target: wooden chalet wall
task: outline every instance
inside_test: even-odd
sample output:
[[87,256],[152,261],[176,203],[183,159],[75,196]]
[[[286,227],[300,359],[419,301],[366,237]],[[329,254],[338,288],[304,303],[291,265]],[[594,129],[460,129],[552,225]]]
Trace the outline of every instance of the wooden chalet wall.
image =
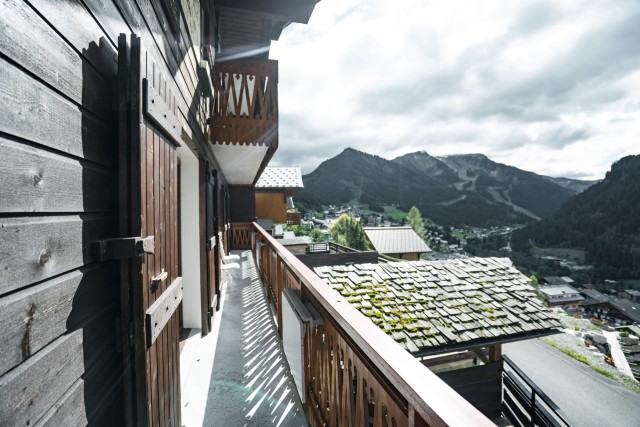
[[97,262],[92,252],[92,242],[118,236],[117,136],[117,35],[134,33],[139,35],[151,61],[159,68],[152,70],[167,79],[166,90],[174,93],[182,124],[183,143],[216,166],[205,135],[208,104],[200,95],[197,71],[198,49],[192,47],[192,34],[199,34],[197,12],[191,7],[186,20],[180,13],[180,5],[192,6],[199,3],[185,0],[6,0],[0,6],[0,180],[0,380],[0,425],[30,425],[135,424],[132,399],[124,398],[129,367],[122,361],[122,349],[129,345],[128,332],[120,323],[129,314],[121,311],[118,261]]
[[284,190],[277,192],[272,192],[256,191],[255,199],[256,209],[256,216],[260,219],[271,219],[275,223],[286,224],[287,220],[287,209],[286,198]]
[[254,222],[256,219],[256,204],[255,188],[252,186],[247,186],[234,185],[229,186],[230,212],[229,218],[230,222]]

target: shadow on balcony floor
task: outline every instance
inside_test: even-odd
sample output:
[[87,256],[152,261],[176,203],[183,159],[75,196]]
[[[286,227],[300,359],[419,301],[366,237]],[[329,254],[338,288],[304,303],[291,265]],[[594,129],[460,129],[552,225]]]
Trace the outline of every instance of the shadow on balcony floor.
[[295,426],[308,425],[279,339],[275,323],[256,267],[250,251],[236,252],[240,257],[240,268],[226,273],[229,277],[227,284],[212,374],[204,419],[204,426],[239,426],[243,425],[268,426]]

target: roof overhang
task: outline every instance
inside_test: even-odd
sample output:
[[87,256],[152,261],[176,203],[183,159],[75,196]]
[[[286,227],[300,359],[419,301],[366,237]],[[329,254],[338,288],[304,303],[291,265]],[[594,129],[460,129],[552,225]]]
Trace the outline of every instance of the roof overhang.
[[225,10],[257,13],[273,20],[288,22],[303,23],[307,24],[316,4],[320,0],[214,0],[215,7],[221,10]]
[[481,339],[473,340],[461,343],[455,343],[446,345],[431,347],[425,347],[416,352],[410,353],[416,357],[430,356],[449,353],[457,351],[469,350],[501,344],[503,344],[532,339],[562,333],[562,331],[558,329],[549,329],[547,330],[540,330],[529,333],[510,335],[486,339]]
[[267,164],[275,151],[271,146],[266,145],[212,144],[212,150],[217,161],[228,184],[233,185],[252,185],[256,181]]

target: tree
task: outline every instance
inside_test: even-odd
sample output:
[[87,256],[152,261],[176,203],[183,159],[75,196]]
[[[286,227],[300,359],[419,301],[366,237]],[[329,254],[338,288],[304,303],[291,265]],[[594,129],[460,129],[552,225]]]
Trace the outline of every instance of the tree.
[[341,244],[357,250],[367,250],[368,246],[365,234],[361,223],[357,221],[353,218],[346,214],[342,214],[338,219],[331,227],[329,231],[334,241]]
[[406,221],[419,236],[424,239],[425,237],[425,232],[424,221],[419,210],[414,206],[412,206],[408,213],[406,217]]

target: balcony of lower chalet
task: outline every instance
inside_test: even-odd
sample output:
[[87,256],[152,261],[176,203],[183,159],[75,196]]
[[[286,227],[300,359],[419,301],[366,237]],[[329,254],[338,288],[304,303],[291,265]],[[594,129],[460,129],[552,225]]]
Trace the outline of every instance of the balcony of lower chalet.
[[182,405],[184,425],[214,425],[411,426],[446,426],[493,425],[493,423],[357,310],[267,232],[255,223],[233,223],[232,228],[233,256],[226,258],[222,306],[215,316],[213,333],[201,340],[188,341],[183,352]]

